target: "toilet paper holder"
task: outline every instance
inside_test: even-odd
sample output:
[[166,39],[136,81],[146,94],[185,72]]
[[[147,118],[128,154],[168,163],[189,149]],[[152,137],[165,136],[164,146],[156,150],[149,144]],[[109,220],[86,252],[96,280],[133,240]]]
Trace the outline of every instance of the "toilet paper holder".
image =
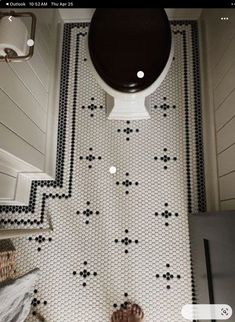
[[11,17],[27,17],[31,18],[31,25],[30,38],[33,42],[33,46],[29,46],[29,50],[27,55],[21,56],[16,55],[15,52],[10,49],[7,51],[5,56],[0,56],[0,62],[19,62],[28,60],[33,56],[34,50],[35,35],[36,27],[36,17],[33,13],[29,12],[20,12],[18,13],[14,11],[9,11],[11,12],[0,12],[0,19],[3,17],[7,16]]

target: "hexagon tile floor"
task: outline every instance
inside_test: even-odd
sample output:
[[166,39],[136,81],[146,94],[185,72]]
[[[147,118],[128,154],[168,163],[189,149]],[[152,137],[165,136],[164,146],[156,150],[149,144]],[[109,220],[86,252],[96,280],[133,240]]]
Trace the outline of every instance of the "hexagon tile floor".
[[[181,316],[181,306],[195,300],[191,270],[188,213],[205,209],[205,197],[202,146],[200,90],[197,25],[195,21],[171,21],[175,48],[174,59],[166,79],[151,97],[150,120],[134,121],[109,121],[105,115],[105,94],[90,73],[84,45],[90,23],[65,23],[64,34],[59,111],[59,125],[56,181],[33,181],[29,206],[0,206],[0,222],[6,226],[29,227],[41,227],[46,225],[45,212],[51,212],[54,232],[34,237],[14,239],[17,250],[17,273],[21,274],[35,267],[40,267],[41,273],[35,289],[35,296],[28,321],[36,321],[35,312],[41,313],[48,322],[108,322],[114,309],[129,300],[136,302],[143,307],[147,322],[176,322],[185,321]],[[109,172],[111,165],[117,168],[115,175]]]

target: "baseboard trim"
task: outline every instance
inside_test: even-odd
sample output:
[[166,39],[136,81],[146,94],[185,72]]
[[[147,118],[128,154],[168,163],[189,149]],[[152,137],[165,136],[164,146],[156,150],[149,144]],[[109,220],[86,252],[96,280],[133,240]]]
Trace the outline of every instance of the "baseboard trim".
[[49,99],[47,117],[46,147],[45,152],[45,159],[44,172],[50,176],[51,178],[55,179],[56,167],[57,138],[58,130],[58,124],[59,102],[60,77],[61,69],[62,48],[63,36],[63,22],[60,17],[58,10],[57,9],[54,22],[52,32],[57,35],[53,49],[52,54],[54,58],[53,60],[54,62],[50,74],[51,74],[49,92]]
[[207,46],[208,41],[205,22],[202,17],[199,24],[200,42],[200,54],[201,68],[200,72],[201,76],[202,110],[202,120],[204,143],[205,179],[206,190],[207,210],[210,211],[219,211],[220,208],[219,201],[218,169],[216,147],[215,126],[212,85],[211,82],[210,67],[210,63],[208,55]]
[[28,205],[30,197],[30,194],[32,181],[37,180],[53,180],[53,178],[47,174],[42,172],[17,172],[15,191],[14,195],[14,199],[0,199],[0,205]]

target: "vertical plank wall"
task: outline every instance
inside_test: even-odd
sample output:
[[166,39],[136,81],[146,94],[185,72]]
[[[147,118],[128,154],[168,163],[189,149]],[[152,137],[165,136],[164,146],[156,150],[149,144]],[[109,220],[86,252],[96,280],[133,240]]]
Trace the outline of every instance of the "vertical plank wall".
[[[33,10],[37,17],[35,48],[34,54],[31,60],[23,62],[0,63],[0,149],[4,150],[38,169],[38,171],[43,171],[45,164],[45,155],[47,128],[47,122],[48,102],[51,80],[50,78],[53,55],[53,47],[55,35],[53,35],[52,28],[55,10],[39,10]],[[11,169],[3,166],[0,159],[0,198],[9,199],[13,198],[16,175]],[[30,20],[25,20],[27,27]]]
[[[216,147],[218,174],[219,198],[220,210],[227,210],[235,209],[235,9],[204,9],[202,15],[207,34],[207,47],[209,60],[208,62],[209,74],[211,78],[212,88],[212,98],[214,110]],[[228,17],[228,20],[221,20],[221,17]]]

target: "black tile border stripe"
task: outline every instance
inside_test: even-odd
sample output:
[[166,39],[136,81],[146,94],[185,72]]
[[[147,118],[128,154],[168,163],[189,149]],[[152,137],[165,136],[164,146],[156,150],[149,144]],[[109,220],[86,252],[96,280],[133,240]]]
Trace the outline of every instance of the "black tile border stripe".
[[[35,213],[35,206],[37,190],[37,186],[44,187],[58,187],[63,188],[64,174],[64,160],[66,128],[67,108],[67,95],[68,91],[67,88],[69,77],[69,73],[70,59],[68,59],[70,53],[71,31],[74,27],[81,27],[85,28],[89,23],[69,23],[65,24],[64,23],[62,57],[61,64],[61,76],[60,87],[59,108],[58,129],[57,144],[56,169],[56,176],[55,180],[46,181],[40,180],[36,180],[32,181],[29,203],[29,206],[0,206],[0,213],[5,212],[20,213]],[[68,194],[63,194],[61,195],[57,193],[53,194],[49,194],[43,193],[41,205],[41,215],[40,219],[22,220],[9,220],[0,221],[3,224],[10,224],[25,225],[30,223],[32,225],[39,225],[43,224],[46,199],[51,198],[66,198],[71,197],[72,187],[73,166],[75,137],[76,99],[77,101],[77,77],[78,73],[75,72],[74,81],[74,87],[72,123],[72,130],[70,164],[69,185]],[[77,37],[76,54],[75,69],[78,69],[79,45],[79,36],[85,36],[87,33],[78,32]]]
[[193,60],[194,70],[193,68],[194,76],[194,90],[195,112],[196,134],[196,143],[195,141],[197,158],[196,157],[197,175],[197,182],[198,204],[198,212],[206,212],[206,197],[205,182],[204,161],[203,144],[202,121],[201,91],[200,70],[199,40],[198,37],[198,25],[196,21],[193,21],[191,24],[192,36],[193,56]]

